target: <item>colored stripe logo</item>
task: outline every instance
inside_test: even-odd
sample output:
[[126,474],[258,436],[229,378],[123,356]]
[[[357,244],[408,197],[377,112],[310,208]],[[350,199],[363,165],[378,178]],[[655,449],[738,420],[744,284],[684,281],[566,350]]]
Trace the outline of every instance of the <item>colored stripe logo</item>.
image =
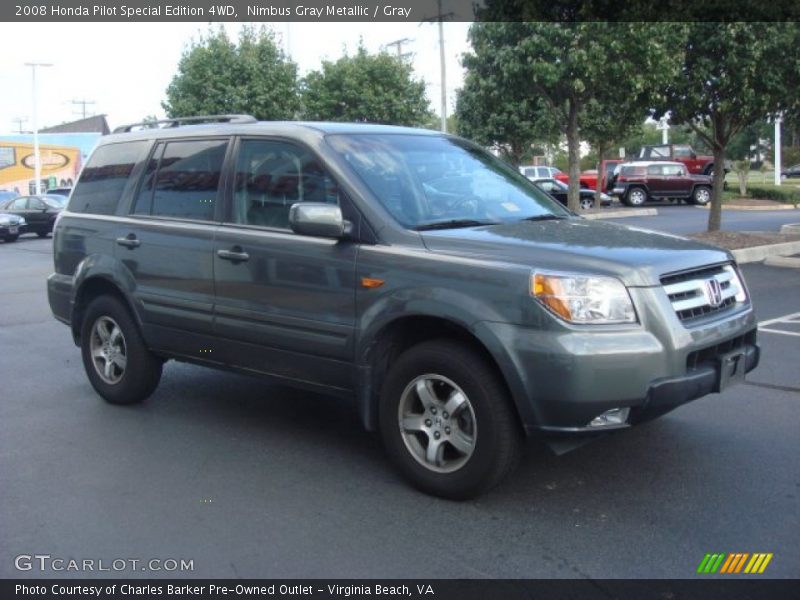
[[702,560],[699,565],[696,572],[699,574],[737,574],[741,573],[748,574],[762,574],[773,557],[773,553],[707,553]]

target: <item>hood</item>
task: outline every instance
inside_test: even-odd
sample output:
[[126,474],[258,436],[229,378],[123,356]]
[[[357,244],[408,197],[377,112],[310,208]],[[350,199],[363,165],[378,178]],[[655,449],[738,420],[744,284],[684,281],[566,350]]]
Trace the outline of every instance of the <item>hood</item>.
[[425,245],[433,252],[466,256],[529,266],[533,269],[552,270],[608,275],[620,278],[627,286],[649,286],[660,285],[660,277],[665,274],[734,260],[725,250],[669,234],[604,222],[577,218],[559,220],[534,222],[525,221],[463,229],[428,231],[421,233]]
[[0,220],[4,221],[8,221],[10,224],[15,225],[19,224],[23,220],[19,215],[8,213],[4,213],[0,212]]

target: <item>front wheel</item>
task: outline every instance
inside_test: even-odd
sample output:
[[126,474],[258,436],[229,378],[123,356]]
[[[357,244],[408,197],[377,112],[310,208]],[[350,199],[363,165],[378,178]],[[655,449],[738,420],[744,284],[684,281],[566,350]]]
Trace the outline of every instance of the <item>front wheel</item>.
[[15,242],[18,238],[20,234],[12,234],[14,235],[9,235],[4,238],[4,241],[7,243]]
[[139,402],[150,396],[159,383],[162,371],[162,361],[148,350],[128,309],[120,300],[112,296],[100,296],[91,302],[87,309],[81,332],[81,350],[85,370],[92,385],[101,397],[113,404],[131,404]]
[[632,188],[628,193],[626,197],[626,203],[630,206],[640,206],[644,204],[647,199],[647,195],[645,191],[641,188]]
[[580,208],[583,210],[588,210],[594,208],[595,203],[593,199],[589,197],[585,196],[580,196]]
[[462,345],[451,341],[438,340],[419,344],[404,352],[390,369],[381,393],[379,416],[382,438],[391,460],[414,486],[430,494],[458,500],[474,497],[499,483],[517,464],[521,450],[521,432],[504,385],[483,358]]
[[692,203],[700,206],[704,206],[710,202],[711,198],[711,189],[705,186],[697,186],[693,192],[692,197]]

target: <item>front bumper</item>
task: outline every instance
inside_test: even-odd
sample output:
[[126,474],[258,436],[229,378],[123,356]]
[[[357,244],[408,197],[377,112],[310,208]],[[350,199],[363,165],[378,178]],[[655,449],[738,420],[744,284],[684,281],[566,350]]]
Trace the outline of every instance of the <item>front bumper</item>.
[[631,411],[630,424],[636,424],[656,418],[690,401],[712,393],[720,393],[734,379],[738,379],[758,366],[760,359],[760,347],[754,343],[750,344],[746,343],[733,353],[725,353],[716,360],[689,371],[686,375],[654,381],[650,386],[644,404]]
[[[528,433],[569,434],[595,433],[622,428],[654,418],[699,397],[720,391],[721,387],[741,379],[759,363],[759,351],[756,341],[756,319],[750,308],[735,311],[720,318],[708,319],[701,325],[685,327],[675,318],[663,319],[671,307],[665,297],[661,309],[656,304],[657,292],[652,290],[634,290],[647,301],[640,304],[640,318],[645,325],[590,330],[569,327],[527,328],[506,324],[482,322],[476,328],[476,334],[488,344],[506,380],[524,428]],[[624,422],[594,427],[589,426],[593,419],[613,409],[626,409],[630,412]],[[722,361],[735,358],[736,369]],[[658,313],[663,316],[657,320],[651,318]]]

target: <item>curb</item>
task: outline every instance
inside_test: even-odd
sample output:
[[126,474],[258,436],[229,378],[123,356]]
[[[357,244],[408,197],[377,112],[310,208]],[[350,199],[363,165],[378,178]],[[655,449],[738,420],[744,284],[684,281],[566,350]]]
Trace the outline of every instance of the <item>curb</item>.
[[800,268],[800,258],[790,257],[775,256],[771,256],[764,259],[764,264],[768,266],[787,268]]
[[738,263],[742,264],[762,261],[769,257],[785,257],[789,255],[800,253],[800,241],[789,242],[738,249],[731,251]]
[[609,219],[635,217],[648,216],[656,216],[659,214],[656,208],[647,208],[643,209],[608,209],[608,212],[596,212],[580,215],[587,219]]
[[800,234],[800,224],[783,224],[780,230],[780,233],[785,234]]
[[[793,204],[776,204],[773,206],[738,206],[722,205],[722,211],[772,211],[797,210]],[[697,208],[706,210],[710,210],[710,204],[703,206],[694,206]]]

